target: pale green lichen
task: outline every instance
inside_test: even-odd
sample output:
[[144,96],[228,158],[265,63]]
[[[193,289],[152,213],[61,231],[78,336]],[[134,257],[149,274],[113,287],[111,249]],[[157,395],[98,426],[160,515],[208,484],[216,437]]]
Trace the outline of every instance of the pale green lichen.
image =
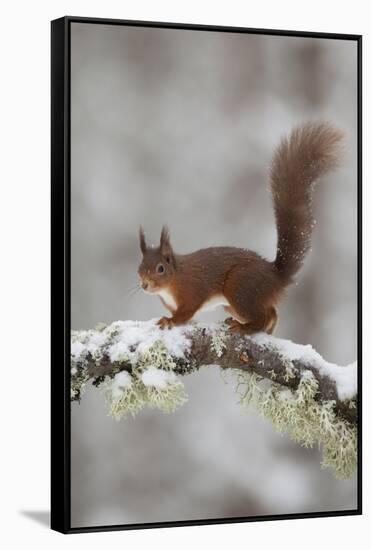
[[226,334],[225,330],[214,330],[211,334],[211,344],[210,346],[212,351],[216,354],[218,358],[222,357],[223,354],[227,346],[226,341]]
[[89,331],[87,330],[80,330],[82,331],[75,330],[71,330],[71,343],[76,342],[80,342],[84,344],[88,341],[89,337]]
[[289,433],[291,438],[305,447],[311,447],[317,443],[322,449],[323,454],[322,467],[333,467],[336,477],[343,479],[349,478],[354,473],[357,463],[357,429],[349,423],[335,414],[333,401],[319,402],[315,400],[318,389],[318,383],[312,374],[308,371],[302,378],[297,390],[289,390],[275,383],[266,388],[261,388],[259,377],[255,374],[241,373],[238,377],[238,389],[242,406],[253,404],[261,415],[272,422],[277,431]]
[[146,403],[147,407],[158,409],[166,413],[172,413],[188,401],[188,397],[185,391],[184,384],[180,381],[178,381],[167,385],[163,390],[155,387],[145,387]]
[[134,417],[146,404],[145,393],[139,380],[134,380],[130,387],[120,388],[115,387],[114,380],[105,384],[105,393],[108,415],[111,416],[117,420],[130,416]]
[[71,372],[71,377],[70,396],[71,400],[80,401],[81,397],[85,391],[87,382],[88,382],[89,378],[88,374],[84,368],[72,365]]
[[113,342],[115,337],[120,335],[120,328],[118,324],[119,323],[112,323],[112,324],[105,328],[104,330],[106,334],[108,339],[112,342]]
[[233,375],[233,374],[231,371],[231,369],[227,369],[222,367],[219,367],[219,374],[222,381],[225,385],[229,384],[230,380]]
[[95,330],[99,332],[102,332],[105,328],[106,330],[107,324],[103,322],[102,322],[98,322],[96,326],[95,325]]
[[127,417],[128,415],[135,416],[139,411],[145,407],[162,410],[160,411],[168,413],[173,412],[180,407],[187,401],[187,397],[183,383],[180,380],[173,383],[167,384],[165,388],[149,387],[145,386],[141,380],[133,376],[133,384],[129,387],[123,388],[117,391],[113,382],[108,382],[105,387],[106,401],[108,409],[108,414],[118,420]]
[[247,407],[250,403],[254,403],[258,401],[258,398],[262,391],[259,387],[259,383],[263,378],[254,372],[250,374],[242,371],[237,374],[237,385],[236,390],[240,396],[240,405]]
[[173,374],[169,377],[164,387],[158,387],[150,385],[145,385],[141,379],[146,370],[155,368],[169,373],[174,373],[175,364],[162,341],[157,341],[153,345],[138,356],[137,364],[133,365],[131,374],[132,380],[131,385],[121,388],[117,388],[114,378],[105,385],[106,402],[108,407],[108,414],[118,420],[129,415],[134,416],[144,407],[155,408],[167,413],[173,412],[184,404],[188,398],[183,383]]
[[162,341],[156,341],[150,348],[139,355],[137,363],[135,366],[134,371],[140,373],[149,366],[154,366],[157,368],[169,371],[174,371],[175,363],[173,359],[170,354],[169,354],[165,345]]
[[297,373],[297,369],[294,366],[292,362],[286,359],[282,361],[285,368],[285,372],[283,376],[283,381],[288,382],[293,379],[294,379]]

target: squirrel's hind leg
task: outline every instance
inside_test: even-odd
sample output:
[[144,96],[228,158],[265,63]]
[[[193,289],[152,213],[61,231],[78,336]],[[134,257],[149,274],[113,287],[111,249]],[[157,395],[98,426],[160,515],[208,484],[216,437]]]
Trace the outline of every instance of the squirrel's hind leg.
[[[245,321],[240,317],[230,318],[225,321],[229,326],[229,330],[247,335],[251,335],[258,332],[265,332],[272,335],[279,319],[275,308],[271,307],[268,311],[263,311],[256,315],[251,320]],[[235,311],[230,310],[233,316],[234,312]]]
[[225,311],[230,314],[231,314],[231,317],[225,318],[224,322],[229,325],[233,324],[236,320],[240,322],[242,324],[244,324],[248,321],[242,317],[235,311],[233,307],[229,306],[224,306],[224,311]]
[[234,332],[238,332],[244,335],[251,335],[256,333],[265,331],[265,326],[260,320],[256,320],[251,322],[242,323],[234,319],[229,323],[229,330]]
[[267,269],[270,266],[262,265],[263,260],[256,260],[248,265],[238,266],[232,269],[228,274],[225,280],[223,291],[224,296],[229,301],[229,307],[224,309],[233,315],[233,320],[227,322],[231,330],[240,332],[244,334],[253,334],[259,332],[266,332],[270,334],[273,332],[277,321],[277,314],[274,306],[277,301],[277,282],[275,274]]
[[270,309],[268,322],[265,331],[269,334],[273,334],[276,328],[278,321],[278,315],[276,309],[273,307]]

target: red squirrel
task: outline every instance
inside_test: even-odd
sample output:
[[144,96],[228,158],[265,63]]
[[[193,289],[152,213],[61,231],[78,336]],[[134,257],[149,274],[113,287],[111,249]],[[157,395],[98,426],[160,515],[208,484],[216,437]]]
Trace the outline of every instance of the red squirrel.
[[232,316],[226,320],[231,330],[251,334],[262,331],[272,334],[278,319],[276,307],[284,291],[300,268],[309,249],[314,220],[311,209],[313,187],[320,177],[336,167],[339,156],[342,134],[339,130],[326,123],[308,123],[294,128],[289,136],[282,139],[273,156],[270,171],[270,180],[278,239],[275,261],[269,261],[252,251],[234,247],[212,247],[185,254],[176,254],[171,245],[169,231],[165,225],[162,229],[159,248],[147,246],[143,227],[139,230],[140,246],[143,257],[138,272],[143,290],[152,294],[157,294],[172,316],[161,318],[157,323],[162,329],[188,323],[197,312],[220,305]]

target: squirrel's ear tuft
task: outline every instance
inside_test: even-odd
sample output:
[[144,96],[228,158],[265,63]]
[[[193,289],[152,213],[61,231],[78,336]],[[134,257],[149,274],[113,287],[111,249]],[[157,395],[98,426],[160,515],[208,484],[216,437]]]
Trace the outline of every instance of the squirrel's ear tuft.
[[168,227],[164,225],[161,232],[160,243],[160,250],[162,255],[165,256],[169,256],[169,258],[173,258],[173,252],[172,247],[170,241],[170,235]]
[[142,226],[141,225],[139,231],[140,249],[143,255],[144,254],[146,253],[147,247],[145,238],[145,234]]
[[168,227],[165,224],[162,228],[160,239],[160,246],[161,250],[162,250],[164,246],[170,245],[170,235]]

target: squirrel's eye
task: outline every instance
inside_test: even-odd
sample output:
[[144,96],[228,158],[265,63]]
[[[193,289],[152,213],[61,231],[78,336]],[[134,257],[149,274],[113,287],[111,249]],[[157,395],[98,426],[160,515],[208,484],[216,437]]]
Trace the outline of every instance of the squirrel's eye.
[[163,265],[164,264],[158,264],[156,269],[157,273],[161,273],[160,274],[164,273],[165,269]]

